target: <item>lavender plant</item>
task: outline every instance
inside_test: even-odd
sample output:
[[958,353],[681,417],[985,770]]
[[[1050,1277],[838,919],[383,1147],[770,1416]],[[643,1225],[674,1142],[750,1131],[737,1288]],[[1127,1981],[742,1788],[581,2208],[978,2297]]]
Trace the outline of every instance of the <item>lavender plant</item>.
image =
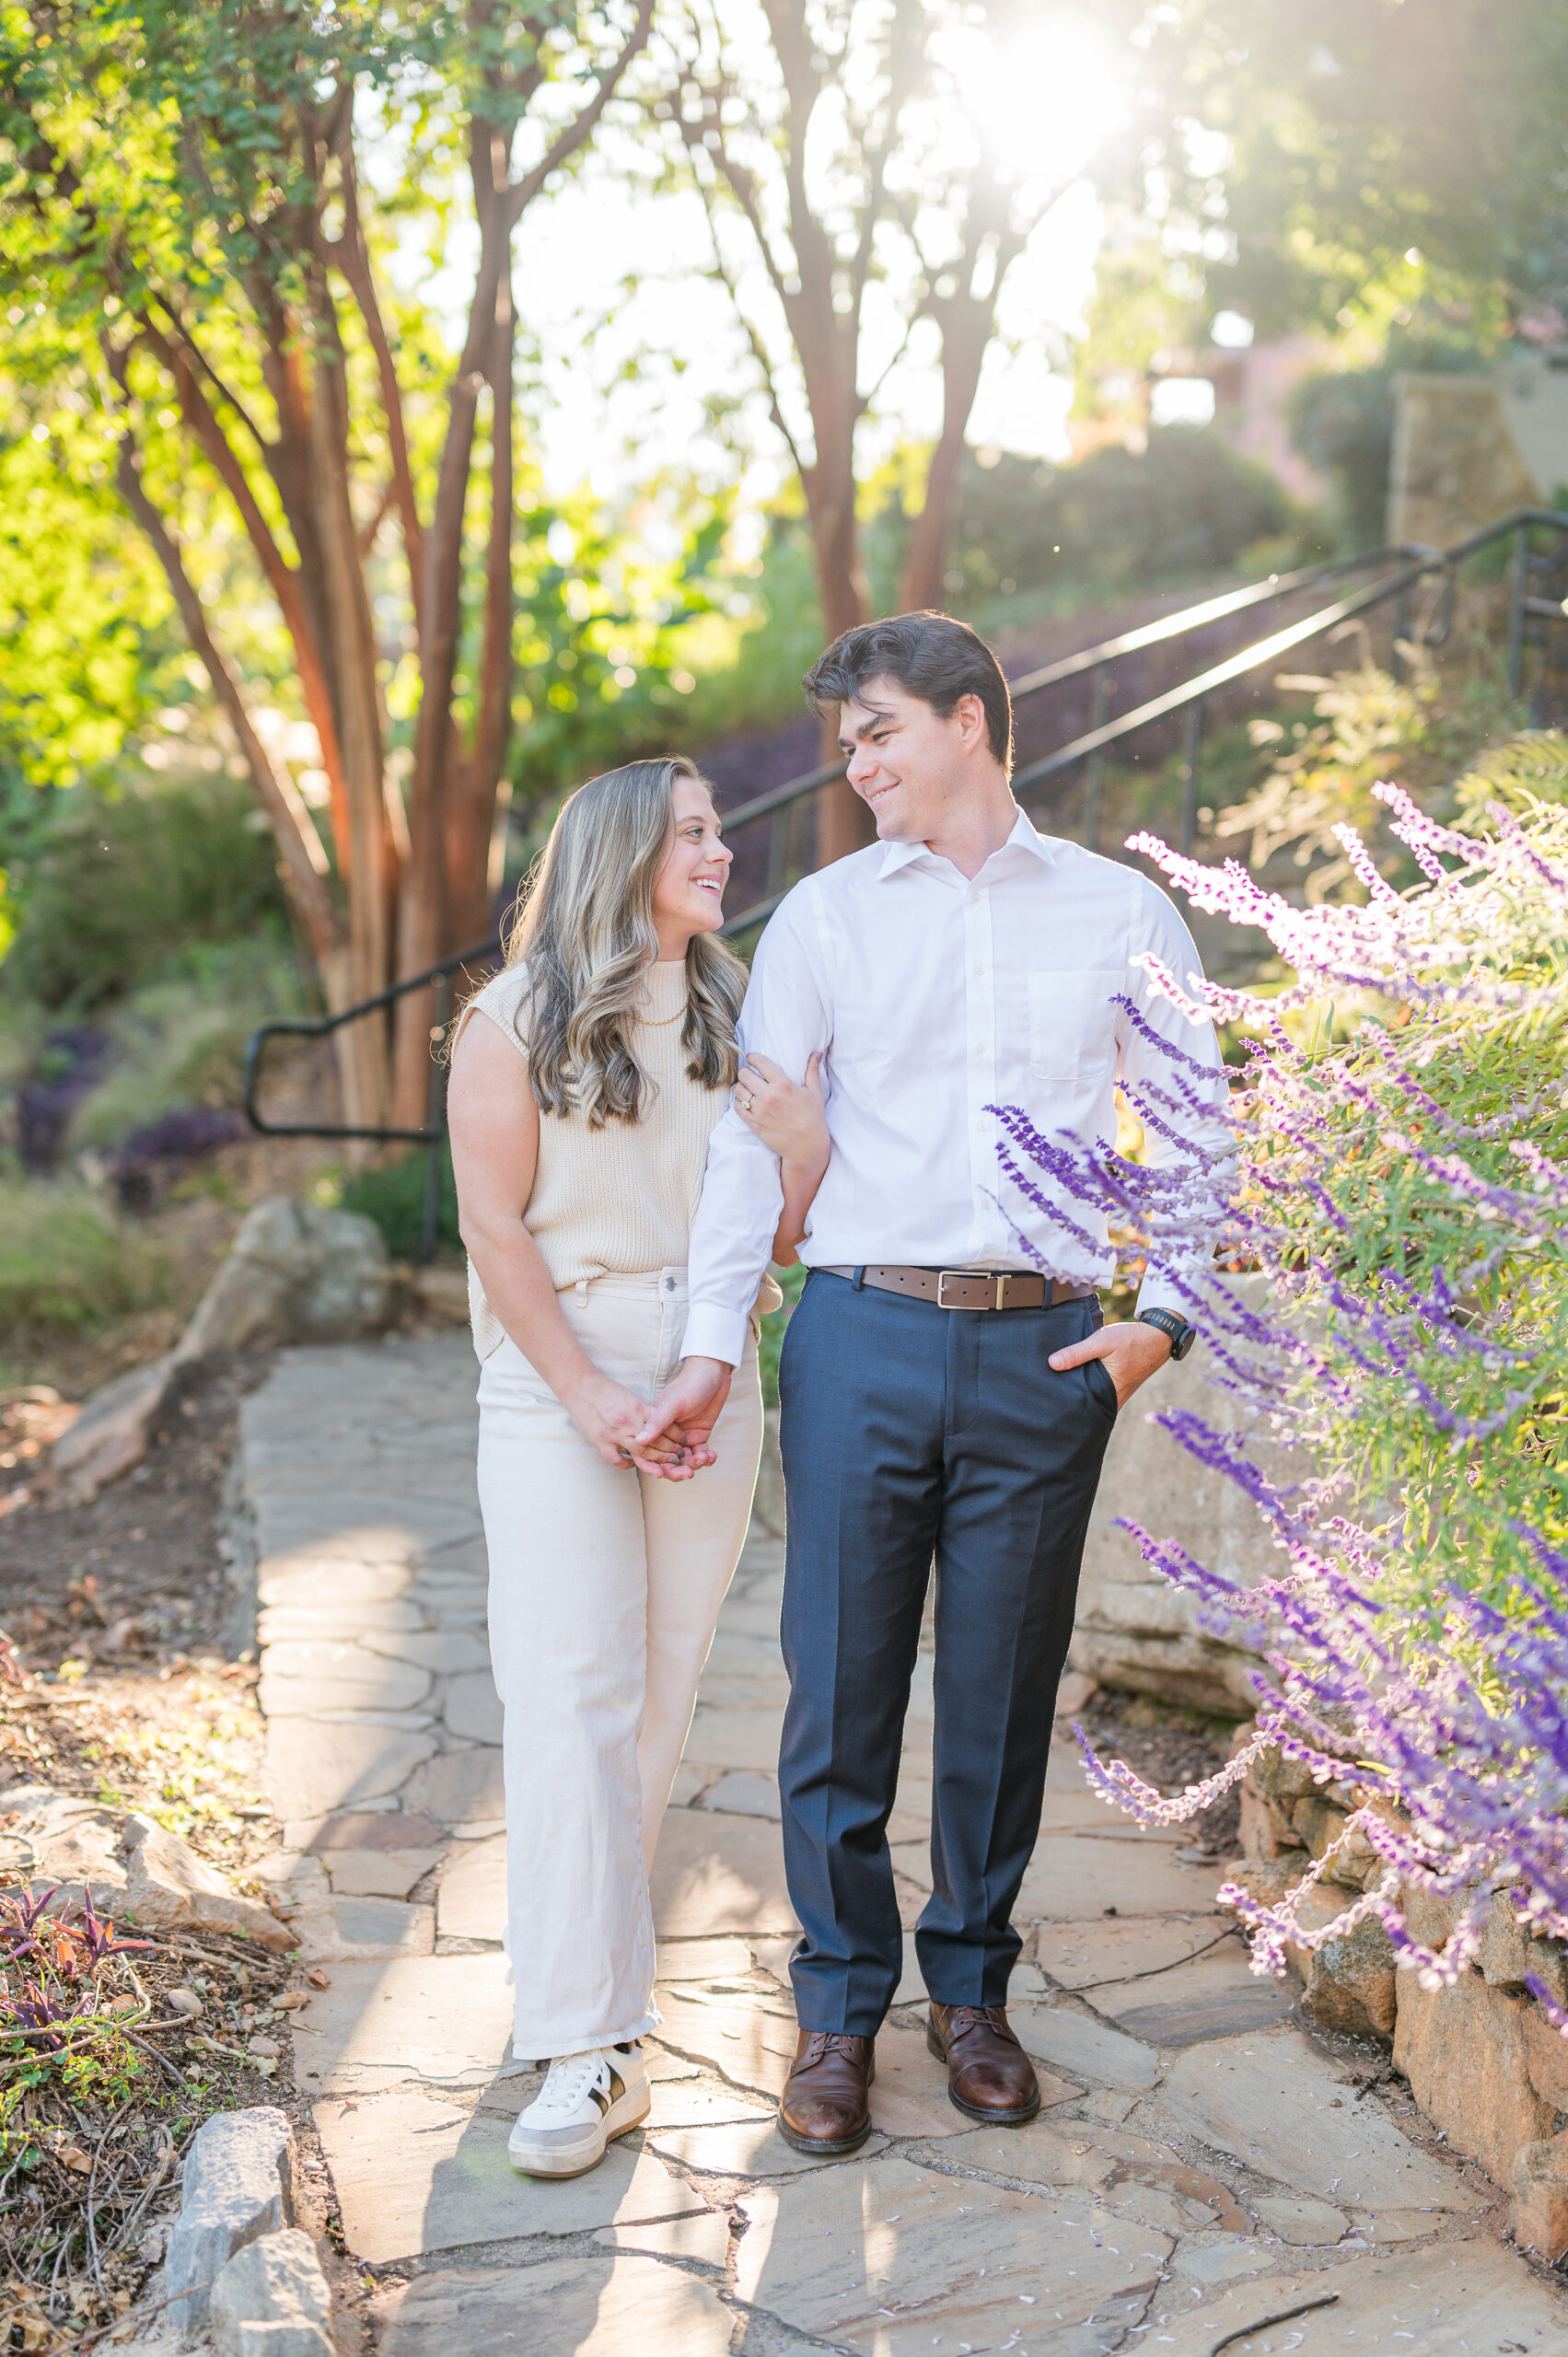
[[[1203,1329],[1216,1379],[1257,1407],[1301,1476],[1267,1471],[1244,1440],[1181,1410],[1159,1417],[1181,1446],[1245,1487],[1283,1550],[1279,1576],[1242,1593],[1167,1541],[1129,1524],[1147,1561],[1195,1596],[1202,1621],[1259,1654],[1257,1735],[1218,1777],[1168,1800],[1119,1764],[1089,1763],[1098,1788],[1146,1821],[1177,1821],[1209,1805],[1270,1744],[1357,1796],[1351,1821],[1382,1870],[1330,1926],[1304,1932],[1298,1910],[1330,1862],[1320,1858],[1288,1898],[1271,1907],[1232,1886],[1227,1899],[1258,1932],[1256,1968],[1281,1970],[1284,1941],[1308,1947],[1376,1914],[1403,1962],[1448,1981],[1469,1963],[1497,1887],[1538,1933],[1568,1937],[1568,1481],[1563,1452],[1568,1288],[1568,741],[1535,735],[1489,760],[1458,796],[1473,833],[1438,826],[1394,785],[1376,789],[1423,881],[1396,893],[1348,825],[1337,832],[1363,900],[1299,908],[1261,888],[1241,865],[1197,865],[1148,836],[1132,840],[1201,908],[1262,929],[1295,978],[1271,997],[1151,970],[1156,986],[1177,1005],[1228,1024],[1249,1041],[1249,1059],[1208,1145],[1183,1144],[1177,1113],[1215,1110],[1211,1076],[1176,1049],[1131,1109],[1170,1150],[1160,1168],[1034,1132],[1016,1109],[1001,1109],[1004,1173],[1027,1198],[1066,1203],[1065,1228],[1092,1238],[1109,1223],[1129,1271],[1156,1268],[1182,1285]],[[1445,1950],[1427,1948],[1407,1930],[1401,1894],[1414,1889],[1468,1895]],[[1264,1286],[1237,1287],[1237,1271],[1260,1271]]]

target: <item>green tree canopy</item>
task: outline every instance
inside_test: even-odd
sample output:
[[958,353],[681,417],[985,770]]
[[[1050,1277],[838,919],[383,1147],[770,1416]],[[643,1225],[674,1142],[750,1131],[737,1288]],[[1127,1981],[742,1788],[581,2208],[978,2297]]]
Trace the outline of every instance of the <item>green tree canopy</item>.
[[1136,63],[1132,134],[1103,183],[1141,211],[1149,200],[1189,226],[1185,250],[1201,261],[1212,306],[1235,305],[1264,331],[1386,322],[1425,300],[1452,316],[1460,308],[1481,342],[1517,331],[1556,336],[1568,329],[1568,11],[1551,0],[1138,0],[1117,10]]

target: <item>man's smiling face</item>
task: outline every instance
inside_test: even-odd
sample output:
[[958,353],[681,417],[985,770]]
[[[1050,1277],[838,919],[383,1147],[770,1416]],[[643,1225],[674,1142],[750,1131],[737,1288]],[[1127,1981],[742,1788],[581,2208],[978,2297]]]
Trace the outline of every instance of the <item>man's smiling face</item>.
[[961,697],[952,714],[941,719],[931,705],[883,675],[866,682],[860,696],[841,705],[838,743],[846,757],[849,783],[873,813],[878,837],[885,841],[926,841],[935,836],[970,782],[971,765],[965,756],[978,727],[983,734],[983,713],[977,696]]

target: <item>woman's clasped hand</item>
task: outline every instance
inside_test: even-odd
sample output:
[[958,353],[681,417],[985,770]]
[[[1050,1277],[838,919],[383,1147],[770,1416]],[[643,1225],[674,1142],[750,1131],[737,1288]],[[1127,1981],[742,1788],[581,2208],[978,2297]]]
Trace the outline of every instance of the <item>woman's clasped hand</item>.
[[715,1461],[712,1447],[689,1440],[679,1424],[649,1443],[637,1444],[636,1435],[649,1418],[649,1404],[608,1375],[591,1367],[562,1392],[562,1402],[577,1431],[609,1465],[662,1475],[668,1468],[694,1472]]

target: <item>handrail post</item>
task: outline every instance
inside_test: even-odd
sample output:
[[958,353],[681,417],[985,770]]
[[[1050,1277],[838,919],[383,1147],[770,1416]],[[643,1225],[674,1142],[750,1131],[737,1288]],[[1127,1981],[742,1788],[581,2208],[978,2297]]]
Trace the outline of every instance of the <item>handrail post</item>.
[[1529,556],[1529,527],[1522,523],[1516,528],[1514,572],[1510,610],[1507,673],[1510,694],[1518,697],[1522,687],[1522,664]]
[[[1098,750],[1090,756],[1086,768],[1083,816],[1083,837],[1085,847],[1093,853],[1098,852],[1100,819],[1103,754]],[[1097,730],[1104,726],[1109,714],[1109,701],[1114,690],[1114,680],[1108,679],[1103,664],[1095,670],[1091,728]]]
[[1401,646],[1409,641],[1411,625],[1411,592],[1407,586],[1396,598],[1390,656],[1390,675],[1397,683],[1402,683],[1405,674],[1405,662]]
[[1180,849],[1184,856],[1191,856],[1195,838],[1199,769],[1203,720],[1203,698],[1198,697],[1187,707],[1182,774],[1182,799]]
[[425,1266],[434,1259],[437,1235],[443,1155],[446,1136],[445,1108],[447,1067],[445,1054],[452,993],[450,973],[443,972],[436,978],[436,1022],[430,1030],[431,1071],[427,1100],[426,1127],[433,1132],[426,1152],[419,1263]]

